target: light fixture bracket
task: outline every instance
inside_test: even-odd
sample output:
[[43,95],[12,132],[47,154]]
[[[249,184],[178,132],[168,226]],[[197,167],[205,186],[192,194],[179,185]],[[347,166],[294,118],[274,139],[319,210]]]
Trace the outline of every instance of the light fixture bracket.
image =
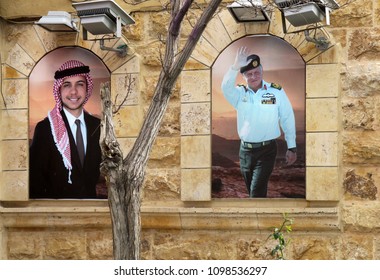
[[116,52],[120,57],[125,57],[127,54],[128,50],[128,46],[125,44],[120,45],[120,46],[115,49],[115,48],[106,47],[104,44],[104,40],[106,39],[100,39],[100,48],[101,50],[110,51]]

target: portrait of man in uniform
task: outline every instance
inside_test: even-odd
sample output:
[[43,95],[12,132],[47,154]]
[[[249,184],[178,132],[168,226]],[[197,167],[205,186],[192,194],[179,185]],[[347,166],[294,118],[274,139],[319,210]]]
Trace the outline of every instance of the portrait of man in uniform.
[[234,197],[267,198],[305,198],[305,190],[305,63],[295,50],[282,40],[269,36],[254,36],[240,39],[226,49],[213,66],[212,133],[212,194],[214,198]]

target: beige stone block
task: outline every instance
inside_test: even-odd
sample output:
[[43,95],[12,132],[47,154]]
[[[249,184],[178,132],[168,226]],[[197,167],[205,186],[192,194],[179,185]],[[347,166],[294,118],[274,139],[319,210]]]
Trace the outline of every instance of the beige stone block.
[[57,46],[60,47],[65,47],[70,46],[77,45],[78,40],[79,36],[79,33],[73,32],[69,33],[65,32],[65,33],[60,32],[56,32],[55,37],[56,35]]
[[351,231],[376,230],[380,230],[380,217],[379,213],[380,203],[379,201],[364,202],[360,201],[355,202],[350,200],[350,202],[342,205],[342,212],[341,216],[342,220],[342,224],[344,228]]
[[37,15],[42,15],[46,14],[47,8],[48,6],[51,11],[72,11],[72,7],[71,2],[59,1],[40,0],[39,2],[29,1],[1,1],[1,11],[2,17],[7,18],[23,18],[21,17],[30,18],[34,17]]
[[219,53],[207,40],[202,37],[201,37],[197,43],[196,47],[195,48],[192,53],[191,57],[204,64],[208,66],[211,66],[219,54]]
[[140,61],[139,57],[135,56],[133,57],[120,67],[114,71],[113,70],[113,74],[118,74],[135,73],[139,73],[140,71]]
[[[331,25],[337,28],[342,27],[354,28],[361,27],[368,27],[372,26],[373,18],[373,4],[377,1],[367,0],[360,1],[353,1],[348,4],[350,5],[345,5],[345,7],[334,11],[333,15],[331,17]],[[358,43],[362,41],[358,40]],[[365,31],[361,33],[366,33]]]
[[1,150],[1,162],[0,160],[2,170],[20,170],[27,169],[28,163],[28,140],[11,140],[13,141],[7,140],[9,141],[2,141],[0,146]]
[[[329,47],[326,51],[320,52],[316,56],[312,56],[308,57],[309,56],[304,56],[304,59],[308,59],[306,64],[334,64],[339,63],[343,60],[344,56],[341,54],[343,53],[342,46],[340,42],[336,43],[331,38],[330,40]],[[331,35],[332,37],[335,35]],[[336,39],[339,40],[339,38]]]
[[1,171],[0,197],[0,201],[25,201],[29,199],[28,178],[28,171]]
[[357,132],[345,132],[342,139],[343,145],[343,161],[346,163],[352,163],[359,164],[357,163],[372,164],[380,164],[380,141],[379,143],[380,135],[380,131],[359,131]]
[[[269,20],[268,22],[249,22],[244,24],[246,31],[247,34],[266,34],[270,25],[270,24]],[[269,16],[270,18],[270,15]]]
[[306,166],[326,166],[324,167],[331,166],[338,166],[338,133],[331,132],[333,133],[306,133]]
[[47,52],[51,51],[57,48],[57,42],[55,34],[53,36],[52,32],[50,32],[47,30],[39,26],[35,25],[34,26],[34,27],[37,33],[40,40],[41,40],[43,45]]
[[342,255],[340,259],[347,260],[374,260],[374,245],[374,240],[377,235],[369,235],[361,233],[346,233],[342,238],[343,240],[341,250]]
[[[211,19],[202,35],[203,36],[212,44],[212,46],[220,52],[224,50],[226,46],[228,46],[231,42],[231,40],[219,17],[216,16]],[[215,34],[219,34],[216,37]]]
[[[142,103],[146,104],[150,104],[152,100],[155,90],[156,87],[152,85],[156,85],[159,77],[157,73],[157,75],[152,73],[145,73],[147,74],[146,76],[142,76],[142,79],[140,84],[141,88],[141,100],[143,101]],[[170,97],[173,98],[173,97],[174,96]]]
[[117,139],[118,141],[123,154],[123,158],[124,157],[129,153],[133,146],[136,140],[136,138],[119,138]]
[[211,136],[207,135],[208,136],[181,136],[181,168],[209,168],[211,165]]
[[[129,25],[123,27],[122,30],[123,37],[124,37],[128,40],[139,41],[143,40],[147,23],[147,20],[149,23],[149,18],[145,17],[147,15],[144,13],[134,13],[133,16],[134,21],[135,19],[135,24]],[[122,8],[124,9],[129,12],[130,12],[130,8],[126,8]],[[117,2],[122,5],[125,3]],[[133,52],[134,51],[132,46],[131,48]],[[157,39],[157,37],[154,38]]]
[[171,106],[169,104],[169,106],[166,111],[160,127],[159,130],[158,136],[165,137],[173,137],[180,136],[181,130],[180,118],[181,112],[181,106],[175,106],[177,105]]
[[211,201],[211,169],[182,169],[181,174],[181,201]]
[[93,48],[94,44],[99,44],[99,42],[97,41],[85,40],[83,39],[82,30],[81,30],[79,34],[80,34],[78,38],[78,42],[77,45],[83,48],[90,50]]
[[286,42],[287,42],[292,45],[296,49],[305,42],[305,36],[303,32],[298,32],[300,33],[291,33],[285,34],[284,38]]
[[27,78],[27,77],[13,68],[8,66],[9,65],[3,65],[2,70],[3,75],[2,78],[5,79],[18,79]]
[[321,54],[321,51],[318,50],[314,44],[305,40],[298,46],[297,45],[297,50],[300,55],[302,56],[303,60],[307,62],[313,58]]
[[246,35],[244,24],[236,23],[236,22],[227,9],[223,9],[218,15],[220,18],[232,41],[233,41]]
[[153,168],[179,167],[180,163],[180,153],[181,145],[180,147],[181,142],[180,137],[157,137],[151,151],[149,158],[148,167]]
[[378,94],[378,90],[380,86],[379,78],[380,72],[380,64],[376,61],[371,61],[359,62],[357,60],[347,63],[346,72],[344,78],[345,78],[342,85],[342,89],[344,92],[344,96],[356,98],[363,98],[368,97],[372,98]]
[[37,236],[37,234],[26,231],[27,232],[18,231],[14,231],[8,235],[8,240],[7,244],[8,250],[8,259],[15,260],[35,260],[41,258],[41,248],[42,243],[41,237]]
[[113,120],[114,124],[115,132],[117,137],[135,137],[139,134],[143,120],[142,109],[138,106],[123,106],[115,116]]
[[84,231],[71,231],[67,232],[51,232],[44,234],[44,238],[46,241],[44,250],[44,254],[43,258],[46,259],[69,260],[77,260],[86,259],[87,254],[86,249],[86,237]]
[[324,65],[306,65],[306,90],[308,98],[321,97],[338,97],[340,88],[340,76],[339,65],[335,64],[328,64]]
[[274,10],[271,16],[271,24],[270,22],[268,33],[279,37],[282,38],[285,36],[283,29],[282,21],[281,16],[281,11],[278,9],[274,9]]
[[21,110],[4,110],[0,111],[1,115],[2,115],[1,120],[0,128],[2,139],[27,139],[28,135],[27,125],[28,121],[28,111],[23,109]]
[[[293,232],[289,235],[285,236],[291,240],[291,241],[286,251],[290,253],[287,259],[298,260],[323,260],[340,259],[340,250],[337,250],[337,248],[342,248],[341,239],[338,235],[314,235],[316,234],[308,235],[303,235],[293,236]],[[295,224],[293,228],[297,227]]]
[[343,125],[344,130],[360,130],[375,131],[380,128],[380,112],[378,109],[380,105],[380,97],[371,97],[356,99],[350,99],[342,101]]
[[111,92],[114,104],[114,105],[118,106],[122,105],[126,106],[127,105],[137,105],[139,102],[139,78],[137,74],[111,74]]
[[308,167],[306,170],[306,184],[307,188],[306,195],[306,199],[310,201],[339,201],[340,197],[340,187],[341,185],[339,181],[339,171],[337,167]]
[[211,97],[210,90],[210,70],[201,70],[199,71],[183,71],[181,74],[181,102],[185,103],[186,102],[201,102],[210,101]]
[[87,245],[88,259],[95,260],[107,260],[112,259],[113,255],[113,247],[112,232],[110,228],[109,230],[97,231],[92,231],[88,233],[86,237],[87,241]]
[[[148,26],[147,31],[152,38],[160,36],[164,36],[167,34],[170,23],[170,13],[168,13],[164,11],[159,11],[161,12],[151,13],[149,15],[149,19],[146,23]],[[181,28],[187,30],[188,28],[186,22],[182,22],[185,26]]]
[[215,231],[201,232],[196,233],[187,231],[173,231],[169,232],[155,232],[152,247],[153,250],[152,255],[152,259],[170,260],[168,259],[179,260],[225,260],[236,259],[236,238],[237,236],[230,233],[220,233]]
[[169,169],[157,168],[153,169],[151,168],[147,170],[144,182],[143,192],[142,193],[143,201],[160,201],[179,200],[180,196],[181,184],[181,168],[173,168]]
[[[323,64],[334,64],[339,63],[342,59],[342,50],[340,44],[336,44],[332,35],[328,39],[328,46],[326,50],[319,50],[314,43],[305,41],[301,42],[303,43],[296,47],[298,51],[303,58],[303,59],[308,65]],[[326,37],[325,33],[320,35]],[[298,34],[303,34],[302,32]],[[323,75],[323,73],[320,74]]]
[[37,38],[37,33],[33,25],[13,25],[17,28],[14,29],[13,34],[8,36],[17,36],[18,38],[17,42],[23,49],[27,51],[28,55],[32,57],[34,61],[38,61],[40,59],[44,56],[46,52],[41,41]]
[[5,102],[6,103],[4,106],[4,102],[0,102],[2,110],[3,108],[11,109],[26,109],[28,106],[28,79],[16,79],[14,80],[2,80],[2,92],[4,96]]
[[306,132],[327,131],[338,131],[338,121],[339,117],[338,112],[338,103],[336,98],[325,98],[321,99],[306,99]]
[[35,64],[33,60],[25,50],[21,48],[19,44],[16,44],[10,51],[8,57],[5,62],[19,72],[28,77]]
[[[156,86],[159,78],[158,74],[158,72],[151,73],[153,72],[144,72],[144,74],[140,80],[140,102],[144,105],[148,106],[151,104],[154,94],[156,90]],[[177,105],[180,101],[180,78],[179,78],[172,88],[169,102],[169,106],[170,106],[174,103]]]
[[187,60],[187,61],[184,67],[184,70],[199,70],[203,69],[204,70],[208,70],[210,67],[201,63],[195,59],[191,57]]
[[209,134],[210,134],[210,128],[211,116],[210,103],[191,103],[187,104],[181,104],[181,134],[184,135]]
[[155,42],[147,45],[143,47],[140,47],[138,51],[139,55],[140,55],[142,64],[153,67],[160,67],[161,69],[162,63],[161,65],[162,58],[162,54],[166,52],[165,51],[164,45],[160,42]]

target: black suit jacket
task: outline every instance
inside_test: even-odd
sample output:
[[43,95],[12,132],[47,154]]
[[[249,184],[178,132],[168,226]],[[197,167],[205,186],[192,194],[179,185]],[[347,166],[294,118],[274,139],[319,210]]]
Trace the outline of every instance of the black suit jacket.
[[72,198],[76,199],[85,198],[96,198],[96,185],[99,179],[100,173],[99,168],[101,160],[101,151],[99,143],[100,133],[100,120],[92,116],[85,112],[84,117],[86,123],[87,133],[87,143],[86,154],[83,168],[81,165],[74,138],[69,127],[67,119],[63,111],[61,111],[69,136],[71,153],[72,169],[71,178],[72,184],[68,184],[68,170],[65,168],[62,157],[55,144],[51,130],[49,119],[46,118],[38,123],[35,129],[33,140],[30,149],[30,198]]

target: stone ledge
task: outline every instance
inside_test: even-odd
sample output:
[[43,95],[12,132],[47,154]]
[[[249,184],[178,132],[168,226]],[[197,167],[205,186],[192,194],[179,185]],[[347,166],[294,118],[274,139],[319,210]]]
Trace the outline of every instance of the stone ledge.
[[[174,229],[178,230],[182,229],[187,230],[250,230],[264,231],[268,230],[272,227],[281,224],[282,220],[282,213],[288,213],[290,217],[295,220],[293,228],[298,231],[340,231],[340,226],[338,208],[333,207],[301,208],[215,208],[206,208],[160,207],[142,207],[142,225],[143,229],[160,229],[165,230]],[[112,226],[108,207],[79,207],[75,208],[71,207],[29,207],[27,208],[0,208],[0,227],[11,228],[50,228],[69,227],[74,228],[78,227],[87,228],[103,228]]]

